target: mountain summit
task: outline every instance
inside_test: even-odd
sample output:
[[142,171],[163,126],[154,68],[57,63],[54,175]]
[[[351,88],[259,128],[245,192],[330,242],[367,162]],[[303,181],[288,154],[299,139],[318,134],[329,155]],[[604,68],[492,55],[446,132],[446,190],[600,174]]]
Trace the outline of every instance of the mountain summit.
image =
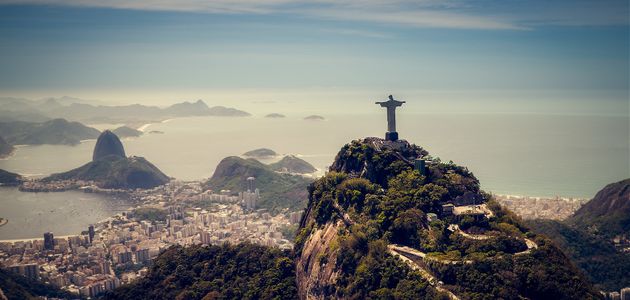
[[120,157],[125,158],[126,156],[123,145],[117,135],[109,130],[106,130],[100,134],[96,143],[93,154],[93,161],[96,161],[110,155],[114,155]]
[[422,148],[402,140],[384,140],[377,137],[352,141],[340,150],[328,173],[309,187],[309,203],[302,219],[295,242],[295,258],[298,292],[300,299],[364,299],[368,298],[395,299],[599,299],[599,295],[581,273],[558,248],[545,238],[531,232],[510,212],[502,208],[480,189],[479,182],[467,168],[433,158]]

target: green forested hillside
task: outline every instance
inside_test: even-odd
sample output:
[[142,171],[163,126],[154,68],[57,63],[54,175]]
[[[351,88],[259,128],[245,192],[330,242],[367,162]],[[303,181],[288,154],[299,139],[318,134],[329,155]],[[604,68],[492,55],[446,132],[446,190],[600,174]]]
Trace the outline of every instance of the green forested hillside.
[[616,248],[612,240],[616,237],[623,237],[630,238],[630,178],[610,184],[597,193],[595,197],[579,209],[575,214],[564,221],[542,220],[534,220],[528,221],[528,225],[535,231],[551,238],[559,247],[563,249],[584,272],[598,288],[609,291],[616,291],[630,285],[630,253]]
[[105,296],[105,299],[239,299],[297,299],[294,265],[290,253],[276,249],[251,244],[225,245],[219,246],[192,246],[184,248],[179,246],[174,246],[161,253],[154,263],[147,276],[130,285],[124,286]]
[[133,157],[125,158],[113,155],[108,156],[88,163],[78,168],[62,173],[54,174],[41,180],[44,181],[67,180],[73,179],[76,180],[95,181],[100,187],[107,188],[121,188],[125,189],[146,188],[152,188],[167,182],[171,179],[163,173],[156,167],[145,159],[141,157]]
[[[407,291],[411,299],[439,297],[449,293],[463,299],[596,299],[601,297],[584,276],[561,251],[548,240],[528,230],[516,216],[504,210],[479,189],[479,181],[464,167],[432,159],[424,175],[414,169],[413,159],[418,158],[429,159],[428,153],[420,147],[401,143],[389,144],[378,139],[364,139],[350,143],[341,149],[329,173],[309,186],[309,204],[298,234],[295,247],[298,282],[309,282],[303,285],[299,284],[301,296],[354,298],[359,299],[375,297],[391,298],[400,295],[401,287],[408,282],[417,289]],[[443,212],[442,205],[447,203],[484,205],[488,210],[485,217],[455,216]],[[401,254],[400,249],[407,251],[405,256],[413,262],[412,267],[427,275],[407,278],[398,276],[410,271],[407,265],[396,266],[388,257],[393,253]],[[329,273],[338,274],[336,279],[330,280],[317,279]],[[430,222],[427,217],[430,213],[435,215]],[[314,276],[311,270],[320,270]]]
[[247,177],[255,177],[256,187],[260,190],[261,200],[258,206],[274,211],[284,208],[288,208],[292,210],[301,210],[306,206],[307,198],[307,186],[312,181],[299,175],[281,174],[274,171],[268,166],[254,159],[244,159],[234,156],[223,159],[217,167],[214,174],[206,183],[206,187],[217,191],[227,189],[236,192],[246,190],[247,182]]
[[79,297],[72,294],[58,289],[50,285],[16,274],[10,272],[6,270],[0,269],[0,289],[9,300],[18,299],[41,299],[38,297],[45,297],[65,299],[75,299]]

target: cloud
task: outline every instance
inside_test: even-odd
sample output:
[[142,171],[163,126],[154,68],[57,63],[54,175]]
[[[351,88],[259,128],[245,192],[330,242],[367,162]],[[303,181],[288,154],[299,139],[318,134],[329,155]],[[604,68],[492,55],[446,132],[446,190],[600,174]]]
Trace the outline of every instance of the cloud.
[[325,18],[339,20],[353,21],[372,22],[384,24],[392,24],[405,26],[418,27],[448,28],[465,29],[491,29],[495,30],[516,29],[527,29],[524,27],[496,19],[487,18],[462,14],[430,10],[402,11],[389,11],[385,12],[365,10],[342,10],[323,9],[309,11],[309,15]]
[[79,6],[124,9],[190,12],[218,14],[266,14],[289,15],[340,21],[351,21],[411,27],[499,30],[519,30],[544,25],[571,26],[593,26],[628,25],[628,0],[568,0],[558,1],[536,0],[531,1],[477,0],[296,0],[55,0],[0,0],[0,4],[25,4]]

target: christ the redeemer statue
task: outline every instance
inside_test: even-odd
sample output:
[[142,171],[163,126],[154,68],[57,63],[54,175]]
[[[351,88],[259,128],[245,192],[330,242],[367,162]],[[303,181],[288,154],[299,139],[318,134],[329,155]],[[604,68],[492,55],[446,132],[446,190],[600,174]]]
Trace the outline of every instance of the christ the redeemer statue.
[[390,141],[394,141],[398,140],[398,134],[396,130],[396,124],[395,111],[396,107],[402,106],[405,101],[399,101],[394,99],[392,95],[389,95],[389,100],[382,102],[376,102],[376,104],[380,104],[381,107],[387,107],[387,114],[388,130],[386,133],[385,139]]

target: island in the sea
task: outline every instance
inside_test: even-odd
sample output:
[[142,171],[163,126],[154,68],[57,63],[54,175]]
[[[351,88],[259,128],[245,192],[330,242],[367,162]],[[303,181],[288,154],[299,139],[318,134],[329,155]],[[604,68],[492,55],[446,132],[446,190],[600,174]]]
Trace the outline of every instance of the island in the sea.
[[305,116],[304,120],[315,121],[322,121],[326,119],[322,116],[318,115],[310,115],[306,117]]
[[33,100],[18,98],[0,97],[0,116],[1,120],[36,122],[44,122],[51,119],[60,118],[87,123],[98,123],[121,124],[158,122],[168,119],[177,117],[206,116],[242,117],[252,115],[247,112],[235,108],[220,106],[209,107],[202,99],[194,102],[185,102],[177,103],[167,107],[162,107],[134,104],[121,106],[105,105],[103,103],[69,97],[55,98],[48,98],[40,100]]
[[243,153],[243,156],[248,157],[260,159],[263,159],[272,158],[278,155],[276,152],[270,149],[266,148],[260,148],[253,150]]
[[271,113],[266,115],[265,114],[265,118],[285,118],[286,116],[282,114],[278,113]]
[[120,138],[129,137],[138,137],[144,134],[143,133],[143,132],[139,130],[132,128],[128,126],[121,126],[111,131]]
[[318,170],[314,166],[304,160],[293,155],[285,155],[280,161],[270,164],[269,167],[273,170],[279,172],[291,173],[304,174],[308,174],[316,172]]

